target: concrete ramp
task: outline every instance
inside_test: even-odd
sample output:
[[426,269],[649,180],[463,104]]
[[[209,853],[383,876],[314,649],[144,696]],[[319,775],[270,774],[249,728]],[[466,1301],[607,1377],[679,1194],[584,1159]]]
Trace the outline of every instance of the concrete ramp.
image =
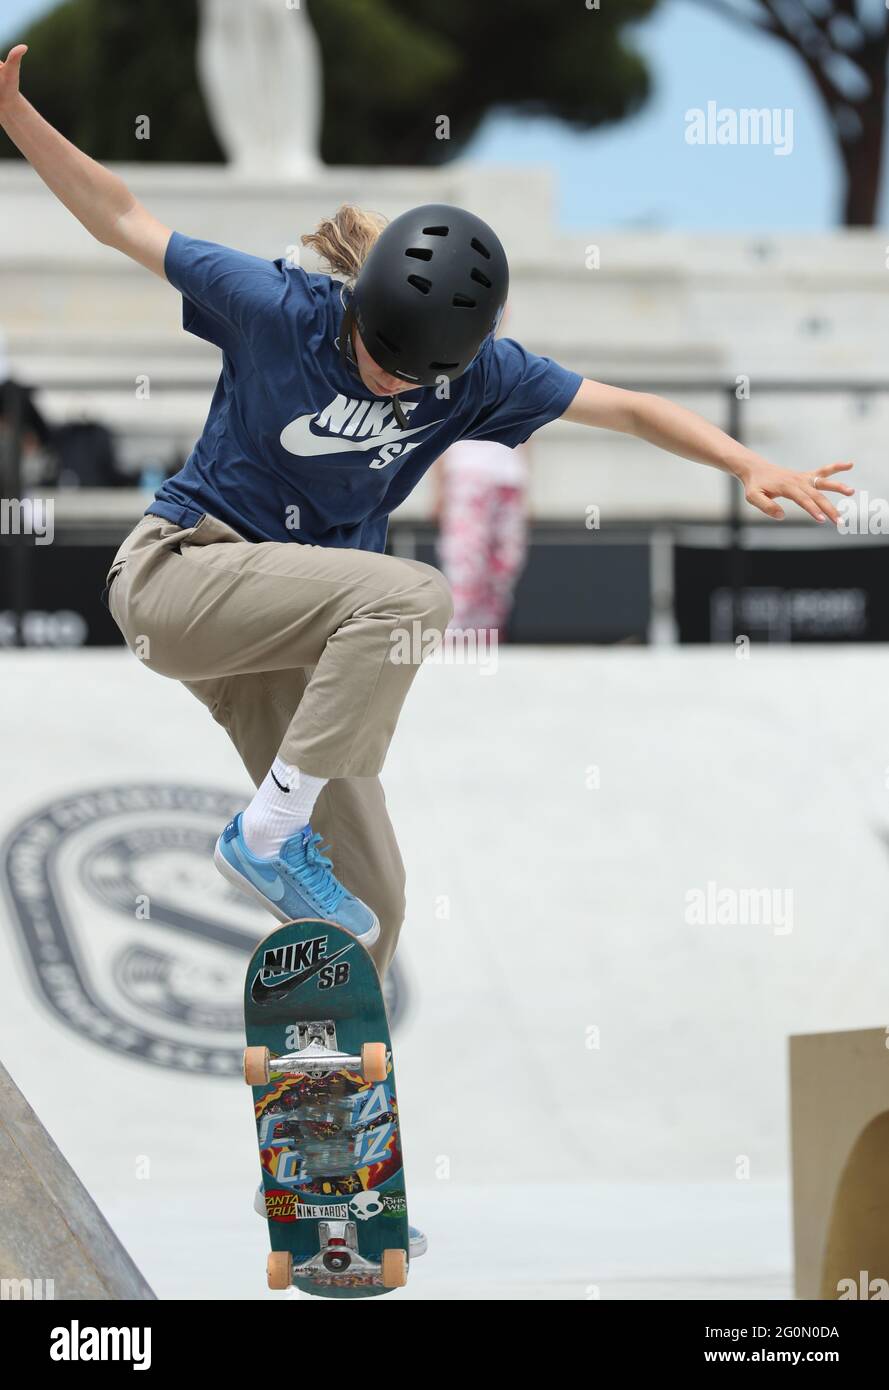
[[145,1300],[156,1298],[88,1193],[6,1070],[0,1065],[0,1299],[30,1299]]

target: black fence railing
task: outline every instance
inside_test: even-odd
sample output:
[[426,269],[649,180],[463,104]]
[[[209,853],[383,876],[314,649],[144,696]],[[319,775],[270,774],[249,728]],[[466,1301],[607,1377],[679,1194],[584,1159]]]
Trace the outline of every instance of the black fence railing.
[[[715,529],[725,557],[725,582],[719,627],[722,641],[742,631],[742,600],[747,584],[751,557],[747,539],[773,524],[745,506],[742,492],[733,478],[725,477],[725,505],[720,517],[705,520],[680,515],[652,516],[649,520],[612,522],[597,537],[597,543],[648,546],[650,556],[652,628],[669,629],[672,592],[669,580],[671,551],[680,536]],[[57,539],[64,545],[109,543],[121,539],[144,505],[144,494],[136,488],[115,493],[116,506],[103,517],[89,514],[88,489],[79,493],[76,518],[69,516],[56,526]],[[665,378],[620,382],[625,388],[671,396],[713,396],[722,403],[717,418],[723,429],[742,444],[746,442],[745,406],[751,404],[734,381],[706,378]],[[34,565],[29,555],[34,538],[0,525],[0,543],[6,552],[4,604],[16,635],[3,645],[28,645],[23,618],[34,606]],[[0,388],[3,429],[0,438],[0,499],[4,521],[11,514],[5,503],[23,498],[22,462],[27,394],[11,382]],[[823,378],[811,380],[779,379],[753,382],[752,400],[768,396],[841,396],[864,398],[889,394],[889,380]],[[395,553],[415,553],[432,557],[435,530],[431,524],[395,518],[390,534]],[[89,381],[56,379],[46,389],[53,392],[133,392],[131,376]],[[193,393],[212,387],[211,377],[196,373],[188,377],[152,378],[152,395]],[[572,542],[576,526],[541,519],[533,529],[537,542],[555,546]],[[133,499],[134,517],[121,520],[129,494]]]

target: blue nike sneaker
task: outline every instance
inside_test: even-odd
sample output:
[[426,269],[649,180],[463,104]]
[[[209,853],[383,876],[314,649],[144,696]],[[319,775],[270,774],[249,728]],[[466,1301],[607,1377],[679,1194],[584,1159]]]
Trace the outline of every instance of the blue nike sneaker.
[[318,847],[322,837],[307,826],[285,842],[276,857],[260,858],[251,853],[242,834],[242,816],[239,812],[227,826],[217,841],[214,858],[217,868],[229,882],[258,899],[281,922],[305,918],[319,918],[336,923],[367,947],[379,938],[379,922],[374,912],[341,884],[332,872],[332,862]]

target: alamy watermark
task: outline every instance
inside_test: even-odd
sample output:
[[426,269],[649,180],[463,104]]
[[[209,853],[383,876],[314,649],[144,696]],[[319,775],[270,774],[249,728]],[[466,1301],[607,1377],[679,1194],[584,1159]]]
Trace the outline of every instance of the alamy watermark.
[[860,1270],[857,1277],[841,1278],[836,1285],[838,1301],[858,1300],[867,1301],[889,1301],[889,1283],[885,1278],[878,1276],[871,1276],[867,1270]]
[[871,497],[867,490],[863,490],[852,497],[843,497],[838,500],[837,507],[839,518],[836,529],[841,534],[884,535],[889,534],[889,500],[881,497]]
[[20,499],[0,498],[0,535],[34,535],[36,545],[51,544],[54,538],[54,500],[27,497]]
[[746,925],[771,927],[776,935],[789,934],[793,928],[793,890],[776,888],[743,888],[721,887],[714,881],[708,881],[704,888],[691,888],[686,891],[684,920],[689,925]]
[[498,663],[498,633],[496,629],[472,628],[447,628],[443,633],[438,629],[423,627],[421,620],[415,618],[410,625],[394,629],[390,636],[390,661],[394,664],[418,665],[425,661],[433,664],[478,666],[482,674],[495,674]]
[[45,1301],[54,1300],[55,1296],[54,1278],[5,1277],[0,1280],[0,1301]]
[[720,107],[716,101],[710,99],[705,108],[689,108],[685,113],[685,142],[690,145],[770,146],[775,156],[787,156],[793,152],[793,108],[744,108]]

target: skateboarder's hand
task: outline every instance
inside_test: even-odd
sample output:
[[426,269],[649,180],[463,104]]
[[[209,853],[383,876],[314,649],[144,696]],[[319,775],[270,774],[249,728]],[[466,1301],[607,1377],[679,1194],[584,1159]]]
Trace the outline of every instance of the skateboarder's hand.
[[746,500],[769,517],[778,520],[784,519],[786,513],[776,500],[779,496],[791,500],[819,522],[830,520],[835,524],[841,519],[838,511],[824,496],[825,491],[850,496],[854,494],[854,488],[841,482],[829,480],[837,473],[853,468],[852,462],[841,462],[807,472],[798,472],[773,465],[764,460],[757,460],[738,475],[744,487]]
[[0,63],[0,112],[8,108],[19,94],[20,75],[21,61],[28,49],[26,44],[17,45],[11,49],[5,62]]

